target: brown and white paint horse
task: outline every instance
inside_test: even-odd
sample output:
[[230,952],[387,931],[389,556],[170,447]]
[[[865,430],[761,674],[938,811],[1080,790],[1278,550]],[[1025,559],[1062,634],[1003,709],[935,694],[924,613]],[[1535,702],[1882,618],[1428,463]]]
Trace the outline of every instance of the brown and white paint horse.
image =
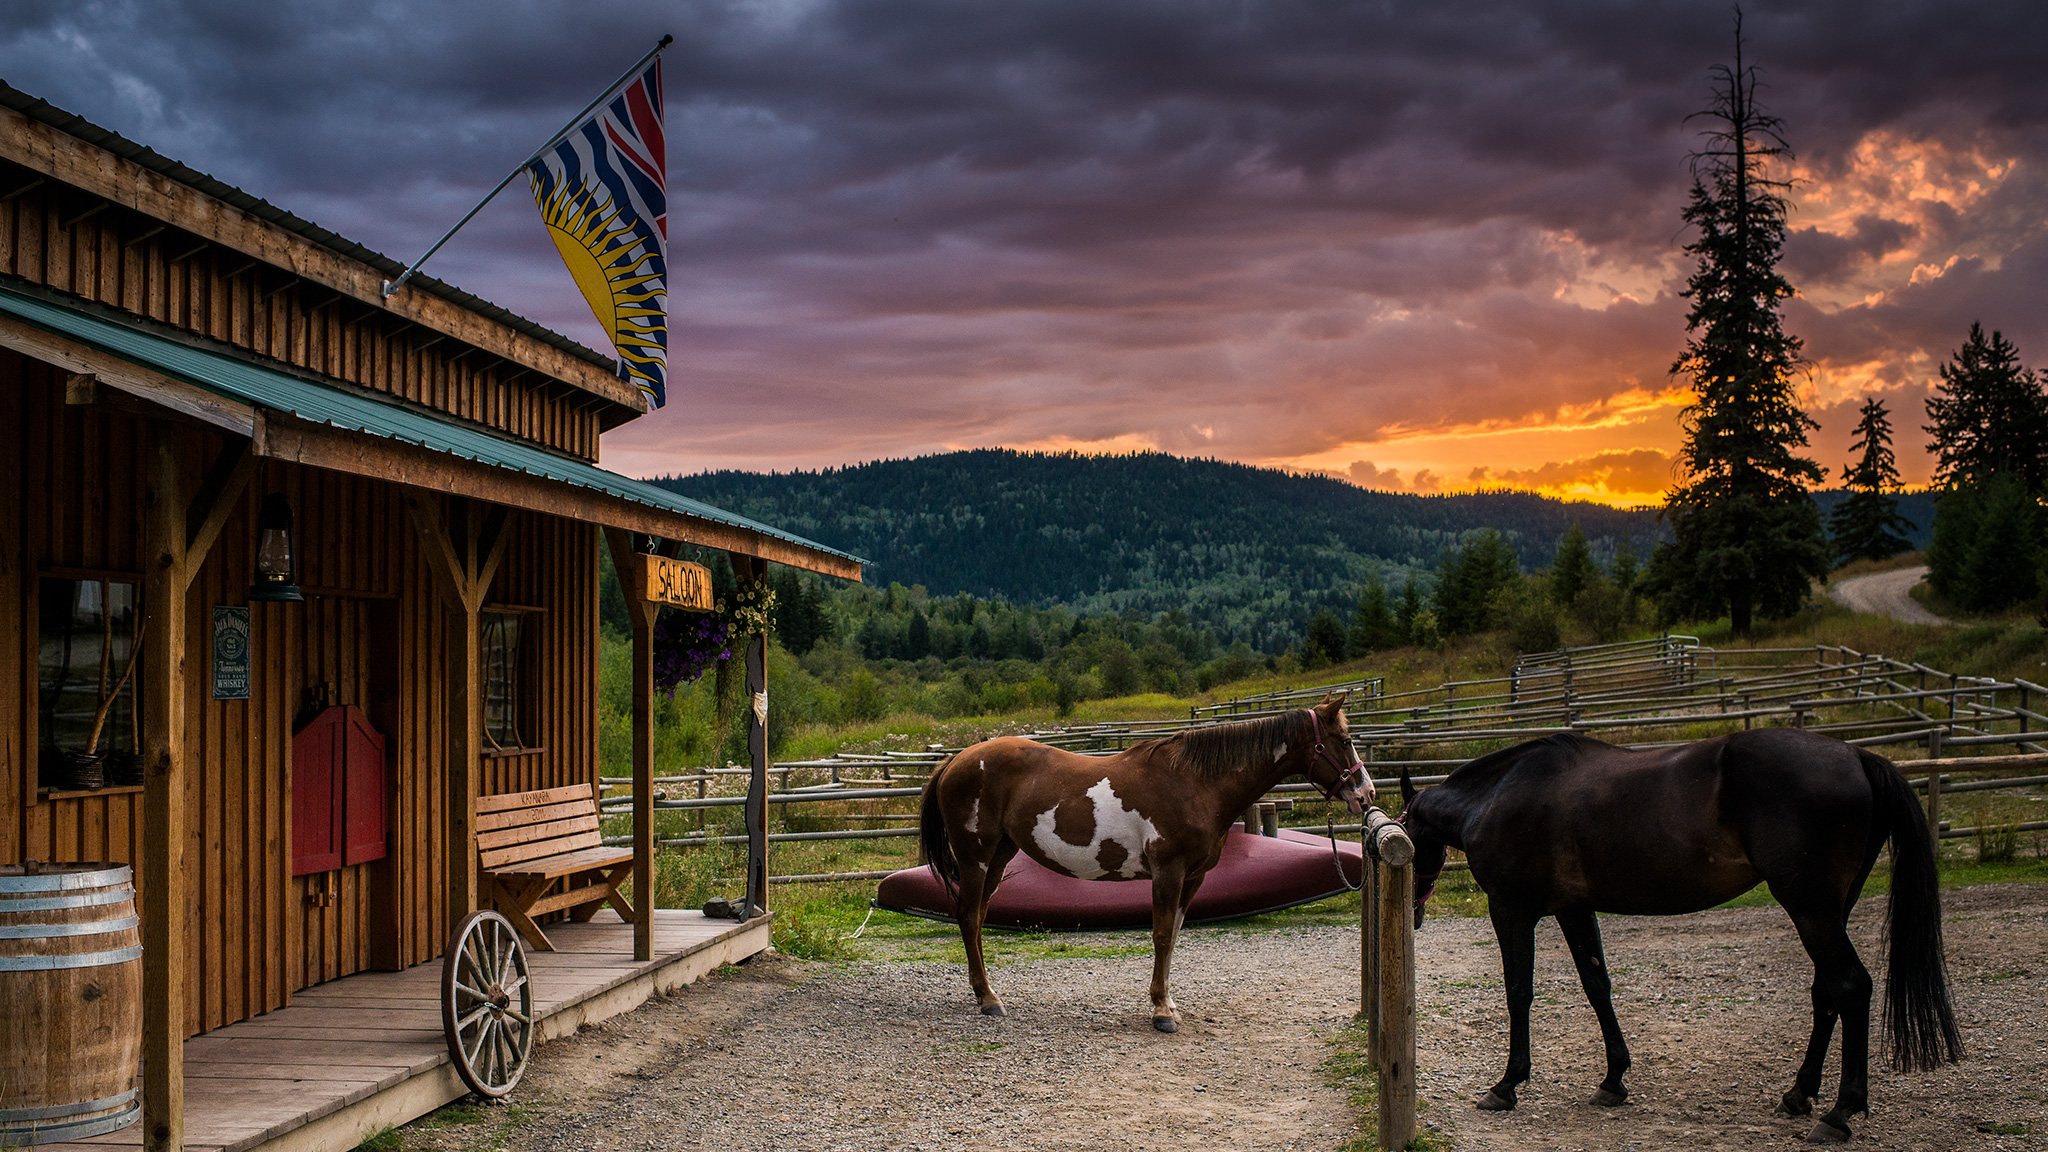
[[1020,849],[1054,872],[1089,880],[1152,882],[1155,963],[1150,991],[1155,1029],[1177,1032],[1180,1018],[1167,986],[1172,954],[1188,906],[1221,853],[1230,825],[1274,785],[1291,776],[1304,775],[1330,799],[1345,801],[1355,814],[1373,799],[1372,785],[1349,741],[1341,694],[1327,697],[1317,706],[1266,718],[1193,729],[1104,756],[1081,755],[1012,736],[986,741],[955,754],[935,772],[922,794],[922,858],[954,895],[974,993],[984,1014],[1001,1016],[1005,1009],[987,980],[981,938],[987,907],[1006,866]]

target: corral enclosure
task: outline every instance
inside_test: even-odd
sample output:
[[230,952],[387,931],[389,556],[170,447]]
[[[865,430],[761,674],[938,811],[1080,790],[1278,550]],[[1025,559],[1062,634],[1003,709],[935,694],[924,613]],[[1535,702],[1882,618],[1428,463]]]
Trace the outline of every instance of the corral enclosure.
[[[1025,733],[1046,743],[1085,752],[1110,751],[1200,725],[1261,716],[1315,702],[1327,691],[1345,691],[1354,744],[1374,771],[1382,802],[1392,810],[1400,771],[1425,788],[1464,760],[1542,734],[1573,731],[1636,748],[1678,744],[1733,730],[1770,725],[1803,727],[1865,746],[1904,764],[1923,794],[1931,788],[1923,759],[1951,760],[1932,787],[1930,806],[1955,859],[2038,850],[2048,827],[2048,759],[1984,762],[1985,756],[2041,756],[2048,734],[2048,690],[2030,681],[1960,676],[1919,664],[1831,645],[1715,650],[1688,636],[1665,637],[1524,656],[1501,678],[1444,683],[1433,689],[1387,694],[1379,676],[1245,697],[1193,708],[1187,720],[1083,725]],[[842,756],[775,765],[771,870],[776,883],[865,883],[909,863],[916,797],[927,774],[950,750],[930,749]],[[686,899],[719,877],[718,864],[691,851],[744,840],[734,825],[745,770],[712,766],[657,776],[657,825],[673,899]],[[1320,832],[1339,812],[1299,781],[1272,790],[1282,824]],[[604,811],[616,817],[630,808],[630,785],[613,777],[606,780]],[[1336,824],[1339,834],[1358,831],[1356,824]]]

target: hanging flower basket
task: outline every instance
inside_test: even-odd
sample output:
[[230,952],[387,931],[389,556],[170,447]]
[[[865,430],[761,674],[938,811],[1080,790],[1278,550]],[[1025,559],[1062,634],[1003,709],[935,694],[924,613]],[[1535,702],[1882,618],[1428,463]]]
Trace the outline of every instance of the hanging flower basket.
[[655,626],[653,638],[653,687],[670,695],[732,657],[735,644],[752,635],[770,632],[777,597],[767,583],[744,583],[730,595],[716,601],[713,613],[665,612]]
[[773,627],[773,617],[777,602],[774,590],[765,582],[743,582],[727,601],[721,601],[720,612],[730,623],[733,635],[748,636],[770,632]]
[[654,630],[652,659],[654,687],[672,696],[677,690],[701,677],[719,663],[731,658],[731,627],[721,612],[707,613],[672,612],[663,613]]

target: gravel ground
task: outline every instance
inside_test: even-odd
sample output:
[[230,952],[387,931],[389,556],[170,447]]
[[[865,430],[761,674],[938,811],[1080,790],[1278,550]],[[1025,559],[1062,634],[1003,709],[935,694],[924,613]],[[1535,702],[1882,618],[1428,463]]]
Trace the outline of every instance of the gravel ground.
[[1828,596],[1839,604],[1855,611],[1887,616],[1908,624],[1938,625],[1950,622],[1934,614],[1910,596],[1910,589],[1925,579],[1928,571],[1926,565],[1855,577],[1841,581],[1828,589]]
[[[1327,1036],[1355,1010],[1357,930],[1307,927],[1249,935],[1196,929],[1176,956],[1174,989],[1187,1025],[1174,1037],[1152,1032],[1145,997],[1148,956],[1041,959],[991,971],[1012,1015],[998,1020],[975,1015],[961,965],[927,962],[812,964],[765,958],[540,1050],[511,1107],[449,1108],[405,1130],[403,1147],[543,1149],[1334,1149],[1358,1131],[1339,1093],[1321,1083]],[[1470,1101],[1499,1075],[1507,1033],[1497,951],[1485,920],[1433,918],[1418,940],[1422,1118],[1458,1149],[1729,1148],[1796,1145],[1811,1122],[1773,1119],[1768,1109],[1790,1082],[1805,1035],[1810,968],[1782,912],[1767,906],[1660,919],[1603,919],[1618,1009],[1635,1058],[1630,1105],[1609,1111],[1585,1104],[1604,1067],[1598,1035],[1555,925],[1538,928],[1535,1076],[1515,1113],[1479,1113]],[[1953,989],[1970,1056],[1962,1065],[1910,1078],[1873,1068],[1873,1116],[1856,1124],[1858,1145],[1905,1149],[2048,1148],[2048,887],[1992,886],[1948,893]],[[1860,908],[1851,929],[1867,961],[1877,956],[1882,900]],[[1130,936],[1073,937],[1074,946],[1130,944]]]

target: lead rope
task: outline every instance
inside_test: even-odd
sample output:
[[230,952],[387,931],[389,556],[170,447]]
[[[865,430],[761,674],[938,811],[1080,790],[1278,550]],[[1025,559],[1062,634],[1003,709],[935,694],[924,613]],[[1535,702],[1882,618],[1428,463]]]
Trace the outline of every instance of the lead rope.
[[1363,885],[1364,875],[1363,853],[1365,849],[1363,824],[1361,824],[1361,882],[1353,885],[1349,880],[1342,865],[1341,857],[1334,834],[1334,819],[1326,813],[1326,833],[1330,841],[1334,865],[1341,885],[1346,893],[1359,891]]
[[857,928],[855,932],[841,938],[847,940],[858,939],[864,932],[877,906],[871,901],[867,915],[863,920],[862,924]]

